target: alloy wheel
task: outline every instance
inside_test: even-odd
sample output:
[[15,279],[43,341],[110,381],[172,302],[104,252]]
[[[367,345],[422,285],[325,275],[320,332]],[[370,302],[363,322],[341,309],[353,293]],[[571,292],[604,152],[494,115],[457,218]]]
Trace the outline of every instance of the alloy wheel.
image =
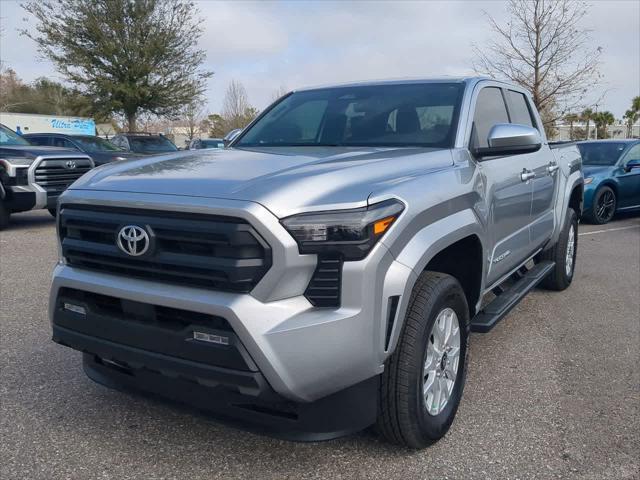
[[458,316],[452,308],[444,308],[437,316],[428,339],[426,356],[423,369],[423,394],[427,411],[430,415],[435,416],[442,412],[448,403],[455,386],[460,358],[460,330]]

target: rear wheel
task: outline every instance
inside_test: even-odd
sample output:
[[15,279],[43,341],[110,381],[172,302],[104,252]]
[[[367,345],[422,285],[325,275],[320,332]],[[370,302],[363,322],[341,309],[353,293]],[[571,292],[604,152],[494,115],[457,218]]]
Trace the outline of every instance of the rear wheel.
[[571,283],[574,275],[578,242],[578,226],[577,215],[573,209],[568,208],[564,226],[556,244],[548,250],[540,254],[539,260],[550,260],[555,262],[555,267],[547,277],[543,280],[541,285],[548,289],[560,291],[566,289]]
[[380,393],[380,408],[376,426],[380,434],[391,442],[413,448],[424,448],[444,436],[452,424],[461,398],[465,379],[469,324],[469,313],[465,295],[458,281],[452,276],[435,272],[424,272],[419,278],[412,293],[397,347],[387,362],[382,377]]
[[56,218],[57,214],[57,209],[55,208],[49,208],[48,211],[52,217]]
[[8,226],[10,218],[10,212],[4,200],[0,199],[0,230],[2,230]]
[[594,196],[592,210],[590,213],[589,218],[594,224],[604,224],[609,222],[613,217],[616,209],[617,199],[614,191],[609,186],[603,186],[597,190]]

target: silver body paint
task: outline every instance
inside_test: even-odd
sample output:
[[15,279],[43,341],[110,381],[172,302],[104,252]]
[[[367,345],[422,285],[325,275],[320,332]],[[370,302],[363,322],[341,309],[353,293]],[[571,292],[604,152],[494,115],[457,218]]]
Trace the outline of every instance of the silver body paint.
[[[61,198],[61,203],[118,206],[237,216],[248,220],[272,247],[273,266],[250,294],[237,294],[170,285],[72,268],[61,261],[54,271],[50,305],[54,305],[60,287],[70,287],[138,301],[218,315],[227,319],[272,387],[283,396],[298,401],[313,401],[383,372],[385,360],[395,348],[413,284],[435,254],[459,240],[475,234],[483,248],[482,293],[488,290],[533,255],[557,239],[573,188],[582,183],[579,152],[575,146],[550,149],[543,132],[543,147],[536,153],[496,158],[479,162],[470,155],[468,145],[475,102],[479,90],[485,86],[499,86],[528,94],[518,87],[485,79],[455,79],[466,84],[455,144],[453,149],[329,147],[233,148],[226,150],[206,150],[124,161],[94,169],[73,185]],[[315,308],[302,296],[317,264],[315,255],[300,255],[294,238],[281,226],[279,219],[301,212],[345,209],[365,206],[390,198],[400,199],[407,208],[364,260],[344,263],[341,307],[333,309]],[[389,347],[385,349],[388,299],[396,294],[401,297]],[[519,174],[524,167],[539,173],[533,181],[522,182]],[[552,161],[560,167],[554,174],[544,173]]]

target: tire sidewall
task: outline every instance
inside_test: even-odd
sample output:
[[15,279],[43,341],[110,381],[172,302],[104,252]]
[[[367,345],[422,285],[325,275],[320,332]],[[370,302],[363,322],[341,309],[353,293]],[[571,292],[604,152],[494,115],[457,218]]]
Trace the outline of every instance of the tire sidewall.
[[[570,208],[566,219],[566,223],[563,234],[563,239],[561,253],[561,270],[566,286],[570,285],[575,274],[578,245],[578,222],[576,213]],[[567,275],[566,270],[566,255],[569,244],[569,230],[572,225],[574,229],[574,245],[572,269],[570,275]]]
[[[414,366],[413,404],[411,408],[414,412],[422,433],[428,441],[436,440],[446,433],[453,421],[461,399],[466,376],[469,332],[469,312],[463,291],[455,280],[449,279],[450,283],[444,294],[439,296],[429,307],[425,313],[428,318],[424,331],[419,333],[421,338],[420,347],[419,364]],[[458,317],[460,332],[460,360],[455,384],[449,401],[441,413],[435,416],[430,415],[427,410],[423,393],[423,367],[426,357],[428,341],[436,319],[439,313],[447,307],[452,308]],[[429,435],[429,431],[436,435]]]

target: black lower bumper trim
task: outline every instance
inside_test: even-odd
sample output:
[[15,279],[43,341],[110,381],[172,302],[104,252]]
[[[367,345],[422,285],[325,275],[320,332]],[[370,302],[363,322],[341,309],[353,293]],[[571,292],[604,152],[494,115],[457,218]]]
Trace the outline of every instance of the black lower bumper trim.
[[13,191],[9,189],[7,192],[7,196],[6,201],[8,208],[11,212],[19,212],[32,210],[35,206],[36,202],[36,196],[35,192]]
[[283,439],[298,441],[318,441],[332,439],[360,431],[374,423],[376,418],[379,377],[374,377],[311,403],[293,402],[275,393],[260,372],[244,372],[215,367],[122,345],[69,330],[53,324],[53,341],[83,352],[83,364],[86,374],[93,380],[108,387],[158,396],[198,410],[217,419],[241,428]]

